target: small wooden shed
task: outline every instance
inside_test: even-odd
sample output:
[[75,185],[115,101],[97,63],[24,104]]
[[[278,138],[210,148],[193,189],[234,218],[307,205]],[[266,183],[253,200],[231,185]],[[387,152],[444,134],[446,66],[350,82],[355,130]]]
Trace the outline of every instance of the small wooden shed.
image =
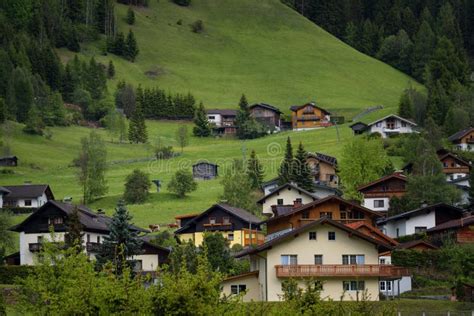
[[3,156],[5,157],[0,157],[0,166],[9,166],[16,167],[18,164],[18,160],[17,156]]
[[218,176],[218,165],[216,164],[211,163],[207,162],[198,162],[192,166],[193,174],[193,178],[196,179],[208,180],[213,179]]

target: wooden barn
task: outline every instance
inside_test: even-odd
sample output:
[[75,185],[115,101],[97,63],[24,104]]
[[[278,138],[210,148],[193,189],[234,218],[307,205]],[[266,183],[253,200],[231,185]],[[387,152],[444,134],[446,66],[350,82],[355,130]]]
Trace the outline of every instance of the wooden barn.
[[198,163],[193,165],[192,169],[193,171],[193,178],[196,179],[208,180],[216,178],[218,175],[218,165],[216,164],[211,163],[207,162],[200,162]]

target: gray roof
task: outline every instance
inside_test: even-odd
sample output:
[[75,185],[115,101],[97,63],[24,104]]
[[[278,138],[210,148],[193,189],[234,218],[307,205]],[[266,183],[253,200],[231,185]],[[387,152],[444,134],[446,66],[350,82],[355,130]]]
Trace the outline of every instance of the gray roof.
[[312,157],[319,160],[327,163],[333,166],[336,166],[337,164],[337,158],[334,157],[329,155],[317,152],[313,153],[312,152],[308,152],[307,155],[308,157]]
[[468,133],[472,131],[474,131],[474,127],[470,127],[463,130],[459,131],[452,135],[448,137],[448,140],[452,142],[452,141],[456,141],[460,139],[466,135]]
[[225,116],[236,116],[237,114],[237,110],[229,109],[210,109],[206,111],[208,115],[209,114],[219,114]]
[[11,192],[4,198],[8,199],[29,198],[36,198],[40,196],[44,193],[48,194],[50,199],[54,199],[54,198],[48,184],[25,184],[23,185],[18,185],[2,186],[6,189]]
[[274,111],[278,113],[282,113],[277,107],[264,103],[258,103],[250,106],[249,109],[252,109],[256,107],[261,107]]
[[[62,211],[69,217],[72,213],[77,206],[80,221],[83,226],[84,230],[107,232],[109,231],[109,226],[112,222],[112,218],[107,216],[103,214],[96,213],[89,209],[88,207],[81,205],[76,206],[71,204],[55,201],[49,201],[34,212],[27,218],[21,223],[11,228],[11,230],[16,231],[23,231],[23,227],[28,224],[29,221],[35,217],[40,213],[47,207],[52,205],[56,207]],[[130,225],[130,229],[136,231],[144,232],[148,232],[148,231],[133,225]]]
[[416,216],[430,210],[442,207],[451,209],[452,210],[459,212],[459,214],[462,214],[463,210],[454,206],[443,203],[438,203],[430,205],[424,206],[423,206],[419,208],[406,212],[400,214],[385,218],[377,222],[378,225],[383,224],[390,221],[398,220],[411,217],[412,216]]
[[388,115],[371,123],[368,124],[368,126],[371,126],[381,121],[383,121],[388,118],[393,117],[398,118],[398,119],[407,123],[413,126],[417,126],[417,124],[407,119],[406,119],[394,114],[389,114],[391,115]]
[[11,192],[12,191],[10,191],[7,189],[1,186],[0,187],[0,192],[4,194],[7,194]]

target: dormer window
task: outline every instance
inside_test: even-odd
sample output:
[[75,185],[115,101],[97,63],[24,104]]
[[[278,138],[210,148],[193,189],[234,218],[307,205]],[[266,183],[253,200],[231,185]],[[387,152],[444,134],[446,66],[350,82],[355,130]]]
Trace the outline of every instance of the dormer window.
[[62,217],[50,217],[52,218],[48,218],[48,225],[59,225],[64,223],[64,221]]

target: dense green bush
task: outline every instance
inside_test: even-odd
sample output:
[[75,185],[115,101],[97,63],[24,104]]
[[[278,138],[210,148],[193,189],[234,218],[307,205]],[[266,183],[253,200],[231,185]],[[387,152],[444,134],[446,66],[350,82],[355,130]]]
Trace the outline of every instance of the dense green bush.
[[25,278],[29,275],[34,271],[35,267],[31,266],[10,266],[4,265],[6,266],[0,266],[0,284],[16,284],[19,279],[21,279]]

